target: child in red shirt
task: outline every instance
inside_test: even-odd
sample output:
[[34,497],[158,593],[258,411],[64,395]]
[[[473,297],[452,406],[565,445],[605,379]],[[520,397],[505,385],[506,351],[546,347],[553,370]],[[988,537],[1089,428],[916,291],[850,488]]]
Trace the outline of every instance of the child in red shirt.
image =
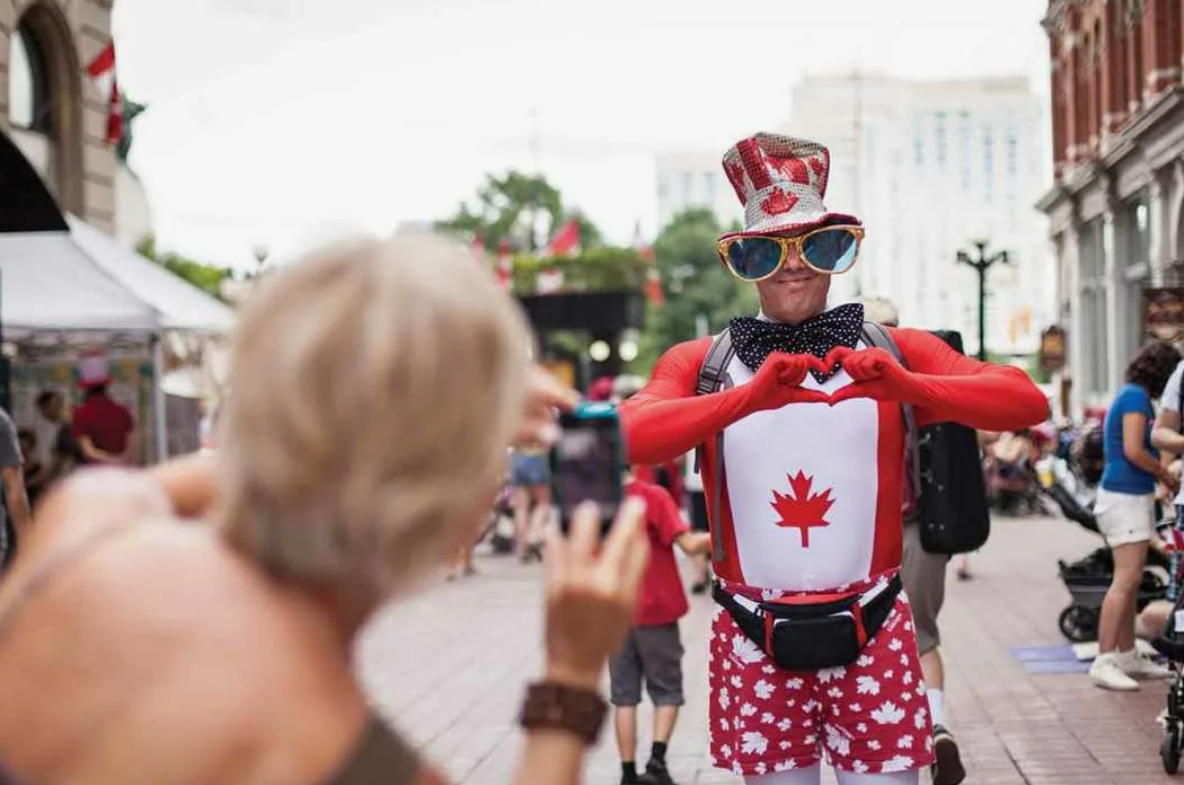
[[[666,748],[673,731],[679,708],[684,702],[681,664],[683,649],[680,639],[678,621],[688,610],[688,602],[673,550],[675,544],[689,555],[710,553],[710,534],[692,533],[666,490],[658,485],[633,478],[626,482],[626,495],[643,497],[647,505],[646,522],[651,545],[651,559],[641,587],[636,623],[617,654],[610,661],[611,701],[615,708],[616,733],[623,771],[622,784],[674,785],[665,763]],[[637,714],[643,679],[655,708],[652,755],[644,774],[639,777],[636,770]]]

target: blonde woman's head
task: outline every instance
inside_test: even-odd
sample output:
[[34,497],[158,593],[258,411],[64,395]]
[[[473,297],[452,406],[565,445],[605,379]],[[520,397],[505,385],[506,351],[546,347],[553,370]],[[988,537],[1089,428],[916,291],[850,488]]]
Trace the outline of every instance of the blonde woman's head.
[[247,303],[239,325],[231,367],[231,388],[220,423],[222,522],[230,541],[274,574],[303,585],[380,599],[433,568],[472,532],[505,469],[506,447],[521,415],[529,337],[519,311],[467,249],[437,237],[417,236],[383,241],[359,241],[322,250],[263,284]]

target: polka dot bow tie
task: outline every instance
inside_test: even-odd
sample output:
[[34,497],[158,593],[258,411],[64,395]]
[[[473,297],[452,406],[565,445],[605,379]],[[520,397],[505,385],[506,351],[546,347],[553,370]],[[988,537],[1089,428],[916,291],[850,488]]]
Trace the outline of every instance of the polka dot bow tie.
[[[773,322],[751,317],[734,318],[730,324],[731,336],[737,357],[751,370],[756,371],[771,352],[778,351],[790,354],[809,354],[824,360],[830,351],[840,346],[855,348],[861,336],[864,319],[864,310],[861,304],[846,304],[825,312],[796,325]],[[824,373],[810,371],[821,384],[840,370],[837,366]]]

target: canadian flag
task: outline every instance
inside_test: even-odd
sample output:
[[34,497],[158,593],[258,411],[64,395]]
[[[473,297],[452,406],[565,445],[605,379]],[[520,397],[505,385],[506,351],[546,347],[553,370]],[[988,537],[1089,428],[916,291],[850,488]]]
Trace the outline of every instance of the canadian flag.
[[123,133],[122,104],[116,77],[116,61],[114,44],[112,40],[91,62],[87,68],[87,73],[95,84],[97,89],[107,102],[108,112],[105,140],[106,144],[116,144],[122,139]]
[[511,248],[510,241],[503,239],[498,243],[497,262],[497,277],[500,284],[505,291],[511,291],[512,287],[512,271]]
[[558,231],[544,249],[543,256],[547,257],[570,256],[578,255],[580,251],[580,232],[579,221],[570,218]]

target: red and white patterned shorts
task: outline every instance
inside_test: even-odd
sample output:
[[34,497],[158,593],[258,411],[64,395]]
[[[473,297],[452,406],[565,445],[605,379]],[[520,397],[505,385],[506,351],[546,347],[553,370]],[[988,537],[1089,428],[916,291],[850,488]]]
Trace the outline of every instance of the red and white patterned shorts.
[[[920,666],[914,627],[906,595],[901,592],[890,615],[853,665],[810,672],[783,671],[739,629],[728,613],[718,606],[713,620],[710,667],[710,752],[713,765],[744,777],[816,765],[824,754],[832,766],[841,770],[872,774],[921,769],[933,763],[932,725]],[[762,600],[762,590],[725,582],[726,591]],[[841,588],[864,592],[876,583],[877,577]],[[765,592],[764,600],[787,594],[803,595],[813,592]]]

